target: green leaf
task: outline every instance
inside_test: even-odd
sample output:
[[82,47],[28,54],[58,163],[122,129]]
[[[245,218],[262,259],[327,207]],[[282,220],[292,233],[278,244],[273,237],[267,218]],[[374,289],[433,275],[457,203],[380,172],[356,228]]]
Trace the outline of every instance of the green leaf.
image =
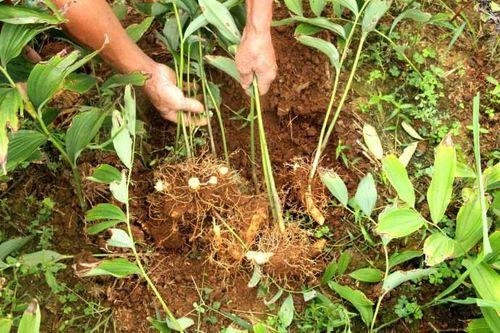
[[300,16],[303,16],[303,7],[302,0],[284,0],[284,2],[287,8],[293,13]]
[[183,332],[187,329],[195,324],[194,320],[190,318],[186,317],[181,317],[183,318],[178,318],[174,321],[171,321],[168,317],[166,320],[167,326],[171,329],[178,332]]
[[401,125],[403,128],[412,138],[422,141],[424,140],[420,135],[411,125],[404,121],[402,121]]
[[369,173],[362,178],[358,186],[355,196],[355,200],[365,215],[370,216],[374,209],[376,204],[377,198],[377,192],[375,182],[371,173]]
[[369,124],[365,123],[363,127],[363,137],[366,145],[369,151],[375,158],[379,159],[379,160],[383,158],[384,153],[381,141],[377,132],[375,128]]
[[23,247],[25,245],[31,240],[32,240],[33,236],[29,236],[25,237],[20,237],[8,240],[0,244],[0,261],[3,261],[7,256]]
[[50,24],[58,24],[63,22],[57,18],[50,14],[33,9],[28,8],[20,6],[4,5],[0,5],[0,21],[10,24],[39,24],[43,23]]
[[356,0],[333,0],[331,1],[335,4],[338,4],[348,9],[352,12],[353,12],[355,16],[358,16],[359,12],[358,5]]
[[19,323],[17,333],[37,333],[40,331],[41,315],[40,308],[37,300],[33,299],[25,310]]
[[343,205],[347,208],[348,198],[348,193],[347,188],[345,184],[338,174],[331,170],[326,169],[322,169],[319,173],[320,174],[320,178],[323,183],[328,189],[333,196]]
[[295,29],[294,34],[295,35],[307,35],[305,36],[313,35],[319,32],[324,30],[323,28],[312,25],[305,23],[300,23],[300,25],[299,23]]
[[94,235],[106,230],[107,230],[121,223],[121,221],[117,220],[111,220],[107,221],[96,223],[86,229],[86,232],[90,235]]
[[5,68],[10,61],[20,55],[24,47],[37,35],[43,31],[50,29],[51,27],[35,25],[21,25],[4,23],[0,33],[0,57],[1,65]]
[[309,0],[309,4],[312,12],[317,16],[321,16],[321,14],[323,11],[328,1],[326,0]]
[[413,186],[408,176],[406,169],[395,155],[391,154],[382,159],[382,167],[388,179],[391,184],[395,189],[399,197],[411,207],[414,207],[415,201],[415,195]]
[[96,108],[94,108],[89,111],[84,112],[77,115],[73,118],[71,125],[66,134],[66,147],[67,153],[71,161],[75,163],[83,149],[92,141],[99,131],[108,113],[109,112]]
[[240,77],[239,72],[237,69],[236,64],[234,60],[227,57],[221,56],[217,56],[207,55],[206,57],[205,55],[205,60],[212,66],[220,70],[229,75],[234,79],[239,82],[240,81]]
[[204,16],[209,23],[215,26],[220,33],[228,40],[233,44],[239,44],[241,37],[241,35],[237,27],[231,14],[227,8],[217,0],[199,0],[200,7],[202,11]]
[[324,285],[325,285],[336,275],[338,266],[337,262],[334,260],[329,263],[324,272],[321,280],[321,284]]
[[112,76],[102,84],[101,89],[103,91],[108,91],[115,88],[125,86],[131,84],[131,85],[140,86],[144,85],[147,78],[146,76],[139,72],[134,72],[127,74],[116,74]]
[[87,272],[82,275],[86,277],[105,275],[112,276],[118,278],[123,278],[134,274],[141,275],[141,271],[137,265],[123,258],[115,258],[117,259],[106,260],[102,261],[96,266],[92,268]]
[[483,173],[483,176],[485,188],[488,191],[496,190],[500,188],[500,162],[493,166],[486,168]]
[[120,202],[126,204],[128,201],[128,193],[127,180],[125,174],[122,174],[122,179],[118,182],[112,182],[110,185],[110,190],[112,193],[114,198]]
[[406,167],[409,163],[415,152],[418,146],[418,142],[414,142],[410,144],[403,150],[402,154],[398,157],[398,158],[402,165]]
[[0,318],[0,333],[9,333],[11,329],[13,323],[13,319],[10,317],[6,317],[8,318]]
[[392,268],[400,264],[413,259],[419,257],[423,255],[423,252],[419,250],[410,250],[399,253],[396,253],[392,255],[389,259],[389,268]]
[[409,235],[416,231],[426,224],[426,220],[417,212],[410,208],[396,208],[396,209],[381,213],[378,218],[378,224],[375,230],[378,234],[390,240],[391,239],[404,237]]
[[22,98],[17,88],[8,88],[2,89],[0,88],[0,140],[0,165],[4,174],[6,174],[7,170],[9,143],[9,128],[11,133],[17,131],[19,127],[19,123],[18,114],[22,114],[24,107]]
[[91,89],[95,87],[97,83],[97,79],[90,75],[82,73],[70,73],[64,82],[64,89],[72,91],[81,94],[83,94],[87,92]]
[[428,266],[433,266],[438,264],[452,257],[455,250],[455,244],[454,240],[445,235],[439,232],[433,234],[426,239],[424,243],[423,251],[425,255],[426,259],[425,259]]
[[419,8],[411,8],[404,11],[395,18],[392,24],[389,32],[389,36],[399,22],[405,19],[410,19],[420,23],[425,23],[429,21],[431,19],[432,15],[429,13],[421,11]]
[[465,198],[464,204],[460,208],[456,218],[455,243],[455,249],[454,258],[465,254],[476,245],[483,235],[482,226],[482,210],[478,195],[477,195],[476,191]]
[[111,234],[111,238],[107,241],[107,245],[109,246],[126,248],[130,248],[130,249],[134,248],[134,243],[132,239],[130,237],[124,230],[120,229],[119,229],[114,228],[110,229]]
[[332,66],[338,71],[340,70],[340,63],[339,54],[337,48],[331,43],[322,39],[310,36],[300,35],[295,38],[302,44],[314,48],[318,50],[327,56]]
[[124,104],[123,111],[124,117],[128,131],[133,138],[136,134],[136,108],[135,95],[130,84],[125,87],[124,98]]
[[129,36],[134,42],[138,42],[147,31],[150,27],[155,17],[151,16],[150,17],[146,17],[142,22],[137,24],[137,23],[129,25],[126,29],[126,31]]
[[277,26],[288,25],[294,23],[304,23],[332,31],[340,36],[345,39],[346,32],[342,26],[338,24],[334,23],[327,19],[323,17],[319,17],[309,18],[298,16],[293,16],[295,17],[288,18],[278,21],[273,22],[272,26]]
[[[473,284],[476,291],[483,300],[495,302],[500,302],[500,288],[497,287],[500,285],[500,275],[486,263],[482,263],[472,269],[470,273],[470,278]],[[464,261],[464,264],[467,268],[469,265],[468,261]],[[495,311],[500,311],[500,306],[496,306]]]
[[345,251],[341,253],[338,260],[337,273],[339,275],[343,275],[347,269],[351,261],[352,257],[352,256],[349,251]]
[[43,250],[23,255],[19,257],[19,261],[21,265],[27,268],[34,268],[39,265],[43,266],[49,264],[54,263],[58,261],[66,258],[66,257],[54,251],[50,250]]
[[257,323],[257,324],[253,326],[253,332],[256,333],[268,333],[266,328],[267,327],[260,323]]
[[454,145],[450,135],[447,135],[439,145],[436,150],[435,155],[434,169],[431,182],[427,192],[427,199],[432,220],[436,224],[440,222],[444,216],[446,210],[451,199],[456,167],[456,153]]
[[479,318],[481,319],[474,319],[469,322],[466,329],[465,328],[465,332],[470,333],[493,333],[493,331],[489,328],[488,324],[484,318]]
[[381,270],[373,268],[363,268],[355,271],[349,274],[350,277],[361,282],[374,283],[380,282],[383,278],[384,274]]
[[292,299],[292,295],[289,295],[282,304],[277,314],[281,325],[282,327],[286,328],[290,326],[293,320],[295,311],[293,297]]
[[10,171],[14,169],[21,163],[25,161],[31,157],[38,149],[42,145],[46,143],[47,139],[42,133],[36,131],[28,130],[20,130],[14,133],[13,133],[10,139],[8,149],[8,153],[7,170]]
[[391,4],[385,0],[371,0],[367,6],[365,10],[362,22],[362,38],[366,38],[369,33],[374,30],[379,21],[389,8]]
[[394,289],[404,282],[411,280],[419,279],[427,276],[437,271],[435,268],[431,268],[427,269],[416,269],[407,271],[403,271],[399,270],[392,273],[383,281],[382,292],[386,293]]
[[347,286],[343,286],[333,281],[328,282],[329,287],[342,297],[344,299],[351,303],[357,310],[360,314],[363,321],[366,325],[370,325],[373,318],[373,302],[366,297],[361,291],[353,289]]
[[112,127],[111,134],[113,138],[113,145],[118,156],[124,165],[130,170],[132,166],[132,146],[133,142],[129,132],[127,129],[127,126],[124,122],[120,113],[115,110],[112,117]]
[[493,332],[498,332],[500,328],[500,316],[497,311],[493,309],[484,307],[480,307],[481,311],[486,322],[490,328]]
[[124,212],[118,207],[112,204],[106,203],[100,203],[85,213],[85,217],[88,222],[91,222],[99,220],[114,220],[124,222],[126,222],[127,218]]
[[97,168],[94,171],[91,177],[88,177],[89,180],[100,183],[109,184],[115,181],[120,181],[122,177],[122,175],[120,171],[114,167],[106,164],[102,164]]

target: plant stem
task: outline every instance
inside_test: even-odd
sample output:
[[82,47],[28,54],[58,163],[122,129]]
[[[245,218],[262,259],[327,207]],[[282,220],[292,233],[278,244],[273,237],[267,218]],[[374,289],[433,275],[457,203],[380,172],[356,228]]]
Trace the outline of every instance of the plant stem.
[[[384,292],[379,298],[376,306],[370,328],[370,332],[372,332],[375,324],[380,307],[383,299],[387,293],[388,292]],[[387,278],[389,274],[389,260],[387,246],[382,241],[383,251],[384,249],[385,263],[385,269],[383,281],[385,281]]]
[[257,115],[259,134],[259,139],[261,150],[263,171],[273,216],[278,225],[281,232],[285,231],[284,221],[282,214],[282,208],[279,196],[277,192],[272,169],[272,165],[269,154],[266,139],[261,107],[260,101],[260,97],[256,78],[254,78],[252,86],[253,88],[253,97],[255,100],[255,106]]
[[205,74],[203,64],[203,55],[201,41],[201,36],[198,32],[198,47],[199,63],[201,79],[202,90],[205,107],[205,115],[207,119],[207,125],[209,136],[210,144],[212,152],[215,158],[217,154],[214,139],[211,122],[210,111],[209,113],[208,102],[206,84]]
[[251,99],[250,108],[249,118],[250,116],[250,155],[252,167],[251,171],[255,189],[257,193],[259,187],[258,184],[257,172],[256,165],[256,160],[255,137],[255,101],[252,97]]

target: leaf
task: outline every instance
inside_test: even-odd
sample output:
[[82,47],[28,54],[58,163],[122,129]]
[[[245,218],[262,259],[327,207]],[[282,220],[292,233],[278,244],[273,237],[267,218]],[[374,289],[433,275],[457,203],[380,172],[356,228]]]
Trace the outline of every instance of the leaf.
[[137,24],[137,23],[129,25],[126,29],[126,31],[129,36],[134,42],[138,42],[147,31],[150,27],[155,17],[151,16],[150,17],[146,17],[141,23]]
[[109,246],[126,248],[130,248],[130,249],[134,248],[134,243],[133,241],[125,231],[121,229],[111,228],[113,229],[110,229],[111,234],[111,238],[107,241],[107,245]]
[[139,72],[134,72],[127,74],[116,74],[112,76],[102,84],[101,89],[103,91],[108,91],[115,88],[125,86],[130,84],[137,86],[142,86],[148,77]]
[[334,23],[327,19],[323,17],[319,17],[309,18],[298,16],[293,16],[295,17],[288,18],[278,21],[273,22],[272,26],[288,25],[294,23],[304,23],[325,29],[332,31],[340,36],[345,39],[346,33],[344,29],[341,25]]
[[122,176],[120,171],[114,167],[107,164],[101,164],[98,168],[94,169],[92,176],[88,177],[89,180],[100,183],[109,184],[115,181],[119,182],[121,180]]
[[301,23],[296,26],[294,33],[295,36],[300,35],[307,35],[305,36],[313,35],[319,32],[324,30],[323,28],[305,23]]
[[91,209],[86,212],[85,217],[88,222],[91,222],[99,220],[114,220],[124,222],[126,222],[127,218],[124,212],[118,207],[112,204],[106,203],[100,203]]
[[343,275],[347,269],[351,261],[352,257],[352,256],[349,252],[345,251],[343,252],[342,252],[338,259],[337,272],[338,275]]
[[355,0],[333,0],[332,2],[335,4],[339,4],[344,7],[350,10],[356,16],[360,15],[359,14],[359,11],[357,1]]
[[0,318],[0,333],[9,333],[11,329],[13,323],[13,319],[10,317],[6,317],[8,318]]
[[345,184],[338,174],[331,170],[325,169],[321,169],[319,173],[320,178],[323,183],[328,189],[333,196],[345,207],[347,207],[348,199],[348,193],[347,188]]
[[426,224],[426,220],[417,212],[410,208],[397,208],[388,212],[381,213],[378,218],[378,223],[375,231],[380,235],[390,240],[391,239],[404,237],[409,235],[416,231]]
[[378,159],[382,159],[384,153],[381,141],[375,128],[369,124],[365,123],[363,127],[363,137],[366,145],[368,149],[373,156]]
[[434,266],[452,257],[454,252],[455,244],[454,240],[445,235],[439,232],[433,234],[426,239],[424,243],[423,251],[425,255],[426,259],[425,259],[428,266]]
[[96,78],[90,75],[81,73],[70,73],[67,77],[64,83],[64,89],[79,93],[79,94],[83,94],[87,92],[91,89],[96,86],[97,82]]
[[362,22],[362,38],[366,38],[369,33],[374,30],[377,24],[382,17],[390,7],[390,3],[385,0],[371,0],[367,6],[365,10]]
[[418,142],[414,142],[410,144],[403,150],[403,151],[399,158],[398,158],[401,163],[404,167],[407,167],[416,150],[418,146]]
[[41,146],[46,143],[47,139],[45,135],[37,131],[29,130],[20,130],[14,133],[13,133],[10,139],[8,149],[8,153],[7,170],[10,171],[16,168],[20,164],[30,158],[37,150]]
[[406,169],[398,159],[395,155],[391,154],[382,159],[382,167],[388,179],[391,184],[395,189],[400,199],[407,203],[410,207],[414,207],[415,203],[415,194],[413,186],[408,176]]
[[284,0],[284,2],[287,8],[293,13],[300,16],[303,16],[303,7],[302,0]]
[[351,303],[357,310],[360,314],[363,321],[366,325],[370,325],[373,318],[373,302],[366,297],[361,291],[353,289],[347,286],[340,285],[333,281],[328,282],[328,286],[338,294],[344,299]]
[[356,191],[355,198],[356,203],[357,203],[365,215],[370,216],[375,207],[377,199],[377,192],[375,183],[372,174],[368,173],[367,175],[362,178],[360,182]]
[[293,320],[295,311],[293,297],[292,299],[292,295],[289,295],[282,304],[277,314],[280,321],[282,327],[286,328],[290,326]]
[[389,32],[389,36],[399,22],[405,19],[410,19],[420,23],[425,23],[429,21],[431,19],[432,15],[429,13],[421,11],[419,8],[411,8],[404,11],[395,18],[392,24]]
[[401,124],[403,128],[412,138],[422,141],[424,140],[414,128],[410,125],[404,121],[403,120]]
[[0,244],[0,261],[3,261],[7,256],[23,247],[25,245],[33,238],[32,236],[28,236],[26,237],[20,237],[8,240]]
[[486,168],[483,173],[483,176],[485,188],[488,191],[496,190],[500,188],[500,162],[493,166]]
[[50,14],[33,9],[27,8],[22,6],[0,5],[0,21],[10,24],[39,24],[43,23],[50,24],[56,24],[63,23],[58,18]]
[[381,270],[373,268],[363,268],[355,271],[349,274],[350,277],[361,282],[374,283],[380,282],[383,278],[384,274]]
[[[33,25],[21,25],[4,23],[1,29],[0,36],[0,59],[1,65],[5,68],[10,61],[20,55],[24,47],[37,35],[43,31],[50,29],[52,27]],[[1,13],[1,6],[0,11]]]
[[241,35],[237,27],[231,14],[227,8],[217,0],[199,0],[199,4],[204,16],[209,23],[215,26],[220,33],[228,40],[233,44],[239,44],[241,37]]
[[321,14],[323,11],[328,1],[326,0],[309,0],[310,8],[313,13],[317,16],[321,16]]
[[340,70],[340,63],[339,54],[337,48],[331,43],[319,38],[301,35],[296,37],[296,38],[300,43],[318,50],[327,56],[332,66],[338,71]]
[[132,136],[136,136],[136,108],[135,95],[130,84],[125,87],[124,98],[124,104],[123,111],[124,117],[128,131]]
[[22,113],[24,106],[22,98],[17,88],[6,88],[4,89],[0,88],[0,163],[3,173],[6,174],[8,169],[7,165],[8,161],[9,145],[9,132],[14,133],[19,129],[19,122],[18,115]]
[[338,266],[337,262],[334,259],[333,261],[329,263],[324,272],[321,281],[321,285],[325,285],[336,275]]
[[25,254],[18,258],[21,265],[27,268],[34,268],[39,265],[43,266],[48,264],[53,263],[66,258],[66,257],[54,251],[50,250],[43,250],[32,253]]
[[114,259],[106,260],[100,262],[100,263],[83,274],[83,276],[87,277],[103,275],[109,275],[118,278],[123,278],[134,274],[141,275],[141,271],[136,264],[132,263],[127,260],[123,258],[118,258]]
[[130,170],[132,166],[132,146],[133,142],[120,113],[115,110],[112,116],[112,127],[111,134],[113,138],[113,145],[118,156],[123,164]]
[[126,174],[122,174],[122,179],[118,182],[112,182],[110,185],[110,190],[112,193],[114,198],[120,202],[126,204],[128,201],[128,194],[127,179],[125,175]]
[[489,327],[488,324],[484,318],[479,318],[481,319],[474,319],[469,322],[466,329],[465,328],[465,332],[470,333],[493,333]]
[[461,162],[457,161],[455,177],[458,178],[476,178],[476,175],[474,170],[466,164]]
[[423,255],[423,252],[419,250],[410,250],[399,253],[396,253],[392,255],[389,259],[389,268],[392,268],[400,264],[413,259],[419,257]]
[[436,150],[435,155],[434,169],[431,182],[427,192],[427,199],[432,220],[435,223],[439,223],[444,216],[446,210],[451,199],[456,166],[456,153],[454,145],[450,135],[447,135],[439,145]]
[[252,276],[247,285],[248,288],[253,288],[257,286],[261,279],[262,275],[260,268],[258,265],[254,265],[254,270]]
[[222,56],[218,56],[206,55],[205,59],[211,66],[215,67],[220,70],[229,75],[234,79],[239,82],[240,81],[240,77],[239,72],[237,69],[236,64],[234,60],[227,57]]
[[190,318],[186,317],[180,317],[182,318],[178,318],[174,321],[173,321],[168,318],[166,320],[167,326],[171,329],[178,332],[183,332],[187,329],[195,324],[194,320]]
[[37,300],[33,299],[25,310],[19,323],[17,333],[37,333],[40,331],[41,315],[40,308]]
[[71,162],[75,164],[82,150],[92,141],[99,131],[108,113],[98,108],[94,108],[89,111],[80,113],[73,118],[71,125],[66,134],[66,150]]
[[[473,284],[476,291],[481,298],[487,301],[500,302],[500,288],[497,287],[500,285],[500,275],[493,269],[485,263],[480,263],[479,265],[471,269],[470,278]],[[500,306],[497,306],[493,309],[498,313],[500,310]],[[464,266],[469,267],[470,265],[468,261],[464,261]]]
[[411,280],[419,279],[427,276],[437,271],[435,268],[430,268],[428,269],[416,269],[407,271],[403,271],[399,270],[392,273],[384,280],[382,287],[382,292],[386,293],[394,289],[404,282]]
[[483,235],[482,226],[482,210],[478,195],[475,192],[466,198],[464,204],[461,206],[457,215],[456,222],[455,238],[456,243],[454,256],[457,257],[465,254],[476,245]]

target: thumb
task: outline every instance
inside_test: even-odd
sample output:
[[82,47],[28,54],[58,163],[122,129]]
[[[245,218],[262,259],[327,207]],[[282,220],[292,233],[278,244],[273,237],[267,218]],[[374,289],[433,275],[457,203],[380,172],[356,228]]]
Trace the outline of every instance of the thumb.
[[186,98],[184,97],[182,102],[181,105],[181,110],[196,113],[200,113],[204,112],[204,107],[202,103],[195,99],[190,98]]

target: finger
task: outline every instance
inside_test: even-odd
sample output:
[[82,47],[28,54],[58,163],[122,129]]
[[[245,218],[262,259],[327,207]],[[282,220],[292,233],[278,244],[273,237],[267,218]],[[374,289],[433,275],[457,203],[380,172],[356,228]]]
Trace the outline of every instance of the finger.
[[265,95],[269,90],[270,86],[272,82],[275,78],[276,74],[274,70],[265,72],[262,73],[257,75],[258,84],[259,90],[260,95]]
[[162,117],[163,118],[174,123],[177,123],[177,112],[176,112],[173,110],[168,110],[164,111],[160,111],[160,113]]
[[253,79],[253,72],[249,72],[251,73],[240,73],[240,83],[242,87],[245,91],[247,89],[251,86]]
[[182,104],[180,108],[184,111],[192,112],[196,113],[200,113],[204,112],[204,107],[202,103],[195,99],[189,98],[183,98]]

